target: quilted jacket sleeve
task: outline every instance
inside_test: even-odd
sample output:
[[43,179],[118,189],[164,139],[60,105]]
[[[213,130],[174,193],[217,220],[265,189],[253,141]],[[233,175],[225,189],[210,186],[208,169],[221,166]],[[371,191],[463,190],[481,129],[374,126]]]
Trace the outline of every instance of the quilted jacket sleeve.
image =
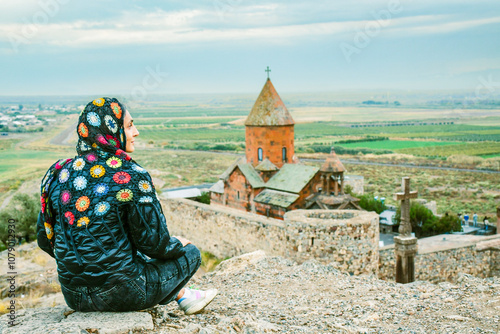
[[166,221],[161,209],[160,203],[156,199],[150,203],[139,203],[135,202],[131,204],[130,210],[128,210],[128,223],[131,236],[135,245],[139,251],[151,258],[162,259],[175,259],[185,254],[185,250],[179,240],[170,236],[167,226]]
[[41,212],[40,212],[38,217],[37,224],[37,242],[40,248],[49,254],[50,256],[54,258],[54,253],[51,247],[50,246],[45,229],[44,224],[43,216]]

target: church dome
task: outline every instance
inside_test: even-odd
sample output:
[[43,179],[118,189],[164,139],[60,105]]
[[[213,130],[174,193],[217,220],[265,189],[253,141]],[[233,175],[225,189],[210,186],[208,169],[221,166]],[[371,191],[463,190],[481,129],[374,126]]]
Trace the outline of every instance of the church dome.
[[250,113],[245,122],[245,126],[279,126],[294,125],[294,121],[269,78],[266,82]]

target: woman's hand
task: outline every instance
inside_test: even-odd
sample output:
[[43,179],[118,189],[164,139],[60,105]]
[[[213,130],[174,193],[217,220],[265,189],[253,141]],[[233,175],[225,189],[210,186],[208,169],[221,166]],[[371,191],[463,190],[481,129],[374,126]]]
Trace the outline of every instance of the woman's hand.
[[182,244],[184,248],[187,244],[191,244],[191,241],[182,237],[176,236],[171,236],[177,239],[182,243]]

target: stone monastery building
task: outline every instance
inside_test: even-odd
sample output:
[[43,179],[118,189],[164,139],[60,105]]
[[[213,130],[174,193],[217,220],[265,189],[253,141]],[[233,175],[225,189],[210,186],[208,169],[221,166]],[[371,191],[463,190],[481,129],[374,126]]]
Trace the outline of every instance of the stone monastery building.
[[270,79],[268,79],[245,122],[246,130],[246,157],[237,160],[220,176],[220,180],[211,188],[211,203],[224,205],[274,218],[282,219],[287,211],[299,209],[361,209],[358,205],[358,199],[344,193],[344,176],[345,168],[333,150],[321,167],[307,166],[301,163],[294,153],[294,120],[276,91]]

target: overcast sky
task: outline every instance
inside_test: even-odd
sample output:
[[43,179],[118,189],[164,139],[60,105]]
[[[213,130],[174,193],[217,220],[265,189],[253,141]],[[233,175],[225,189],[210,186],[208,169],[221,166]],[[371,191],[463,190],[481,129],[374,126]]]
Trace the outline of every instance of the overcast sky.
[[146,93],[254,93],[260,90],[266,78],[265,67],[270,66],[272,79],[279,92],[323,92],[343,90],[391,89],[408,90],[466,89],[472,91],[483,81],[497,83],[500,91],[500,1],[428,0],[409,1],[359,0],[354,2],[335,0],[300,1],[286,0],[143,1],[137,0],[77,1],[73,0],[0,0],[0,95],[135,94],[139,96]]

